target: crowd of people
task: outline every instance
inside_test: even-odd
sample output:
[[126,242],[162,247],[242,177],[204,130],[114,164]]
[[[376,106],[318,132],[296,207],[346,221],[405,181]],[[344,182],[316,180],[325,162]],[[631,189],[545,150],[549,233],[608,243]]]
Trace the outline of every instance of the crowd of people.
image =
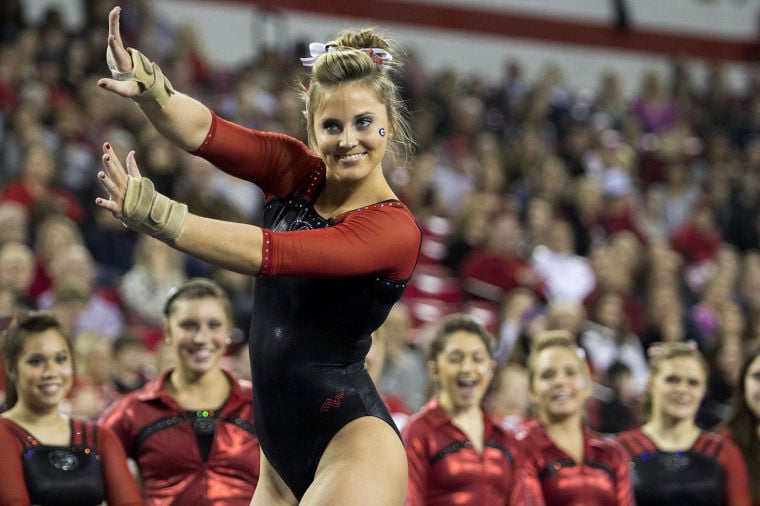
[[[209,499],[247,504],[256,488],[260,502],[321,501],[320,490],[367,494],[379,468],[387,478],[372,494],[379,503],[450,504],[453,496],[509,503],[651,504],[655,496],[667,504],[759,504],[760,332],[760,70],[749,64],[744,88],[732,89],[720,62],[710,63],[703,83],[689,61],[673,57],[667,71],[644,72],[635,93],[626,93],[614,68],[600,76],[596,90],[573,90],[554,61],[529,81],[519,60],[505,54],[503,78],[493,82],[449,68],[433,71],[415,59],[413,48],[391,48],[375,32],[334,43],[353,52],[298,43],[287,49],[262,48],[254,60],[230,69],[214,66],[192,27],[171,25],[142,0],[124,1],[116,14],[110,1],[90,0],[82,30],[68,30],[55,7],[31,27],[10,7],[0,20],[0,317],[7,314],[0,436],[19,448],[77,445],[97,448],[106,466],[92,503],[134,504],[136,486],[149,504],[192,493],[199,467],[209,474]],[[151,224],[129,207],[129,190],[151,193],[171,211],[165,221]],[[30,370],[55,361],[61,381],[34,394]],[[305,404],[287,403],[281,385],[297,399],[319,396],[316,412],[335,414],[326,433]],[[356,144],[369,150],[366,171],[343,176]],[[176,474],[155,434],[168,435],[186,467]],[[119,503],[109,486],[129,456],[137,482],[120,482]],[[339,488],[336,475],[349,467],[364,489]],[[132,65],[161,69],[147,88]],[[658,488],[646,483],[664,472],[681,473]],[[339,378],[322,366],[340,362],[350,370]],[[41,322],[25,330],[28,311]],[[387,450],[378,462],[376,444]]]

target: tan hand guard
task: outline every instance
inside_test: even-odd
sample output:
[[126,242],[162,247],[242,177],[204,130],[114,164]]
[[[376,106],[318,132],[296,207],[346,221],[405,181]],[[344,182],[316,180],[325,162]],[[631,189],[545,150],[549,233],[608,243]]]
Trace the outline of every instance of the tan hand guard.
[[129,47],[127,50],[131,56],[133,67],[130,72],[119,73],[114,78],[119,80],[132,81],[138,82],[143,90],[139,95],[132,97],[137,103],[155,103],[161,107],[165,106],[172,94],[176,93],[171,83],[163,74],[159,66],[150,60],[138,50]]
[[121,221],[130,228],[140,232],[146,233],[164,242],[171,242],[178,238],[182,233],[188,212],[186,204],[179,203],[156,191],[151,180],[144,178],[136,178],[129,176],[127,184],[127,190],[125,196]]

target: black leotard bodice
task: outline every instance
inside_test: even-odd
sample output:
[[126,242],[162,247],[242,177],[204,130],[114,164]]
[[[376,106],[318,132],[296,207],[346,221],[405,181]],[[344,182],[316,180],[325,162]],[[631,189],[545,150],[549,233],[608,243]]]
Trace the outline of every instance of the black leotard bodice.
[[[251,332],[251,360],[254,382],[254,414],[261,446],[268,459],[299,499],[311,482],[322,452],[334,434],[353,419],[364,416],[376,416],[395,426],[365,369],[364,359],[371,343],[371,334],[384,320],[393,305],[402,295],[407,281],[386,279],[375,274],[349,278],[284,277],[257,277]],[[270,201],[265,208],[264,223],[272,232],[333,227],[333,222],[318,215],[308,201],[292,197]]]
[[661,452],[645,453],[632,459],[634,465],[632,475],[637,506],[719,506],[723,504],[723,471],[716,457],[692,451],[672,452]]

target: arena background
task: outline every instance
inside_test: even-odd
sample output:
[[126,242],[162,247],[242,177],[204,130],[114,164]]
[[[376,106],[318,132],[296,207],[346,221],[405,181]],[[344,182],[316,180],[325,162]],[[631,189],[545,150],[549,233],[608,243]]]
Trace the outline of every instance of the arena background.
[[[453,65],[460,71],[492,79],[499,76],[507,59],[513,57],[521,61],[529,79],[549,62],[557,62],[565,72],[567,83],[576,88],[595,87],[599,76],[605,68],[613,68],[622,75],[627,92],[636,90],[643,69],[650,67],[666,68],[668,59],[676,54],[694,60],[697,80],[706,60],[724,59],[733,87],[742,88],[746,74],[746,64],[758,58],[758,16],[760,0],[524,0],[180,0],[150,0],[156,11],[173,23],[190,23],[199,30],[206,50],[215,66],[232,66],[253,56],[264,46],[286,46],[297,40],[322,40],[343,27],[362,25],[381,26],[388,29],[398,41],[415,52],[430,70]],[[78,0],[25,0],[29,18],[40,15],[48,5],[55,5],[62,10],[68,23],[74,27],[82,21]]]

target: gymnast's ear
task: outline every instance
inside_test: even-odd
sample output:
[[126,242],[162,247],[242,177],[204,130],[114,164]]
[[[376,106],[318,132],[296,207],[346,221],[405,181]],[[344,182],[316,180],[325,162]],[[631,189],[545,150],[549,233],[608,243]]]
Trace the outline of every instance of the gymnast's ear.
[[435,361],[431,360],[427,362],[427,366],[428,376],[431,381],[438,381],[438,369],[437,365]]

